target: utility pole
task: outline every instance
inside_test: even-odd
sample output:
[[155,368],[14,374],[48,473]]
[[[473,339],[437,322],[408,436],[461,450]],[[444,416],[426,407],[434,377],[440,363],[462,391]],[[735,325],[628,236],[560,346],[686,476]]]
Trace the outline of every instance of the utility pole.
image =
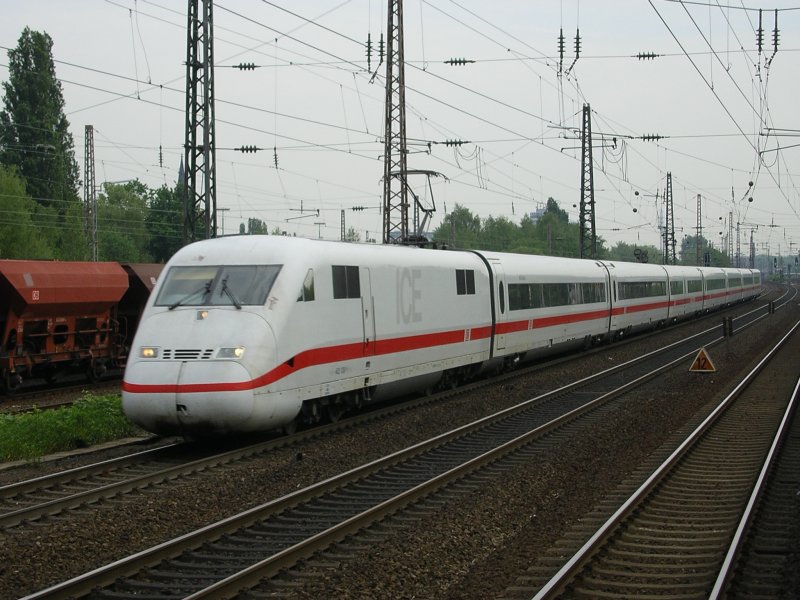
[[667,265],[671,264],[674,265],[677,263],[676,256],[676,245],[674,223],[673,192],[671,172],[667,172],[667,178],[665,196],[665,227],[664,234],[665,238],[664,243],[664,252],[663,263]]
[[696,266],[702,266],[701,260],[702,254],[701,241],[702,231],[701,196],[699,193],[697,196],[697,209],[696,213],[697,217],[696,234]]
[[97,262],[98,258],[97,229],[97,209],[96,188],[95,165],[93,133],[93,125],[85,125],[85,160],[84,171],[85,175],[84,190],[84,231],[92,251],[92,261]]
[[217,207],[216,212],[220,213],[220,235],[223,236],[225,235],[224,218],[224,213],[230,210],[230,208],[226,207],[224,208],[218,208]]
[[732,211],[729,212],[728,229],[728,245],[729,263],[732,267],[734,263],[733,238],[733,213]]
[[184,224],[183,242],[188,243],[217,236],[215,150],[214,79],[213,31],[213,0],[188,0],[186,79],[185,175]]
[[583,107],[582,132],[581,138],[582,144],[581,187],[580,212],[580,258],[597,258],[595,219],[595,209],[593,176],[591,121],[591,113],[590,106],[587,102]]
[[409,238],[407,178],[407,163],[403,31],[403,19],[402,0],[388,0],[386,67],[385,134],[384,144],[383,243],[403,243]]

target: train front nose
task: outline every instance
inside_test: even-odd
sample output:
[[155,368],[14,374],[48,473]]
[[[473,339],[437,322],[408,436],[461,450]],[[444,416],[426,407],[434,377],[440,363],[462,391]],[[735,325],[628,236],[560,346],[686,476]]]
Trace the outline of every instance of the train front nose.
[[[199,437],[270,428],[269,422],[264,420],[264,408],[255,411],[255,388],[258,375],[254,368],[269,365],[274,345],[270,328],[258,316],[226,311],[214,311],[222,314],[211,314],[203,319],[215,324],[203,323],[199,325],[187,319],[177,343],[168,336],[159,315],[155,315],[140,326],[125,373],[123,384],[123,410],[132,421],[146,430],[161,434]],[[183,317],[171,312],[169,317],[171,328]],[[167,341],[150,347],[149,341]],[[225,323],[233,317],[236,323]],[[258,423],[254,418],[256,411],[259,417]]]
[[145,429],[156,433],[195,436],[229,433],[246,429],[254,408],[254,397],[250,374],[242,364],[228,361],[212,362],[199,361],[165,362],[161,364],[145,363],[140,361],[128,367],[123,384],[123,409],[130,419]]

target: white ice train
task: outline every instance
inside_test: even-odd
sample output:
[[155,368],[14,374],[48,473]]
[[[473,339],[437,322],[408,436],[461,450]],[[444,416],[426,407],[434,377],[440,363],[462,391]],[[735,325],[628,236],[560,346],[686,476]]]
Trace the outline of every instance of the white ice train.
[[197,437],[281,428],[291,430],[296,423],[338,418],[346,410],[403,393],[456,385],[484,370],[506,368],[537,356],[663,324],[758,295],[762,280],[757,270],[666,266],[477,251],[432,250],[411,247],[365,245],[274,236],[240,236],[207,240],[186,246],[171,257],[149,298],[135,337],[123,380],[124,413],[143,428],[158,433]]

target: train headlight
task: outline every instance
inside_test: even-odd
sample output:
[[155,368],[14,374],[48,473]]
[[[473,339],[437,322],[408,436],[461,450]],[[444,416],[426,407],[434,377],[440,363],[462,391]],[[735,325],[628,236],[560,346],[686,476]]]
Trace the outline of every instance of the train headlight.
[[158,358],[159,354],[159,347],[141,347],[139,353],[140,358],[151,359]]
[[240,359],[244,354],[245,348],[238,346],[239,347],[220,348],[217,353],[217,358],[224,359]]

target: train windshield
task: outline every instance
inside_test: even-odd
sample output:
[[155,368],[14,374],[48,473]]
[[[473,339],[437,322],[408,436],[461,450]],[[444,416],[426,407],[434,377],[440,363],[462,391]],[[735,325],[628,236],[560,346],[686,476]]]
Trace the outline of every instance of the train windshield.
[[155,306],[167,306],[171,309],[181,306],[234,306],[239,309],[244,305],[263,305],[281,268],[281,265],[236,265],[229,266],[171,267],[167,272],[162,286],[155,302]]

